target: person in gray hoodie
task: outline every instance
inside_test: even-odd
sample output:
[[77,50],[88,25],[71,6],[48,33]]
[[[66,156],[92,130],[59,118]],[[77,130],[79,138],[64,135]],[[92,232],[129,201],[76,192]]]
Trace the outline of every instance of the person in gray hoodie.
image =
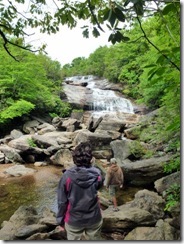
[[74,150],[72,154],[75,166],[65,171],[62,176],[59,183],[57,193],[58,206],[58,210],[56,218],[57,222],[61,227],[62,232],[66,230],[67,238],[69,240],[81,240],[83,234],[87,240],[101,240],[101,229],[103,221],[101,211],[100,204],[98,196],[98,191],[103,185],[104,178],[103,178],[100,170],[92,165],[93,159],[91,145],[87,142],[78,145]]

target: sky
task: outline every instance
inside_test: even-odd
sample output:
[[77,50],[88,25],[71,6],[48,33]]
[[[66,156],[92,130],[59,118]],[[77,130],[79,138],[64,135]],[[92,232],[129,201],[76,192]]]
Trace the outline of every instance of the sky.
[[93,37],[91,33],[90,38],[84,38],[82,34],[81,25],[78,25],[75,29],[70,29],[66,26],[62,26],[60,27],[60,31],[56,34],[48,35],[37,32],[33,37],[32,35],[31,44],[34,46],[40,45],[44,43],[47,44],[46,50],[47,54],[52,60],[56,60],[60,62],[62,66],[68,63],[71,63],[73,59],[74,59],[78,57],[84,57],[86,58],[98,48],[101,46],[103,46],[107,45],[108,46],[112,44],[108,41],[109,33],[108,31],[104,33],[101,32],[101,35],[97,38]]

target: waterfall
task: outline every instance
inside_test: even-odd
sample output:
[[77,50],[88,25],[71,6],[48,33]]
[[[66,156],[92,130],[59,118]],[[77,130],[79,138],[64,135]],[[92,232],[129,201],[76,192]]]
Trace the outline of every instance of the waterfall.
[[[117,85],[109,82],[105,79],[101,79],[95,76],[91,75],[87,75],[85,76],[77,76],[69,77],[65,78],[65,82],[70,85],[70,91],[73,89],[77,92],[78,87],[81,86],[85,87],[86,92],[85,93],[85,97],[82,93],[78,94],[84,103],[85,107],[85,109],[91,111],[94,116],[100,116],[109,113],[118,112],[122,112],[129,113],[133,114],[134,112],[133,106],[130,100],[123,98],[122,94],[120,92],[116,92],[110,89],[115,86]],[[75,96],[73,93],[73,97]]]
[[134,113],[133,107],[130,101],[130,100],[124,98],[115,92],[111,90],[103,90],[95,87],[96,82],[94,81],[89,81],[87,87],[88,88],[91,90],[91,97],[90,102],[88,102],[90,109],[90,110],[94,111],[93,114],[96,115],[100,114],[99,115],[111,112],[117,112]]

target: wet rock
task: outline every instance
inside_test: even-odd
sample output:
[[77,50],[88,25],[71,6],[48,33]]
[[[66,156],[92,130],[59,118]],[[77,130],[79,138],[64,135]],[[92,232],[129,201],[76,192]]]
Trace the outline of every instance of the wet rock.
[[10,176],[20,176],[30,174],[32,174],[37,171],[31,168],[26,167],[23,165],[15,165],[11,167],[10,167],[4,171],[4,173]]
[[25,239],[30,236],[38,232],[42,232],[46,230],[47,228],[47,226],[45,225],[35,224],[31,224],[33,225],[23,226],[23,227],[18,229],[17,233],[15,235],[16,238],[21,239]]

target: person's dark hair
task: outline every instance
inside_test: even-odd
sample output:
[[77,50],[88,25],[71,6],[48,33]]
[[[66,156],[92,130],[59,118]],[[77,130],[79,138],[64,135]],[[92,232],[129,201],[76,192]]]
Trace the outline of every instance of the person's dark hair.
[[77,146],[76,147],[72,153],[74,164],[77,166],[81,166],[90,167],[91,165],[92,153],[91,144],[90,146],[89,142],[83,142],[81,143]]

